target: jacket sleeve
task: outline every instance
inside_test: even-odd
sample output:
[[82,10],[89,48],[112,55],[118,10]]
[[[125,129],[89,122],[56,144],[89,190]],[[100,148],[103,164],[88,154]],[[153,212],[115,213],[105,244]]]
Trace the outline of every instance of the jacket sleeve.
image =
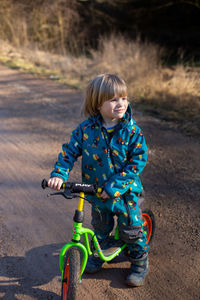
[[68,180],[69,174],[73,167],[74,163],[77,159],[78,157],[82,155],[82,129],[80,124],[72,133],[71,135],[70,142],[68,143],[64,143],[62,146],[62,152],[58,154],[58,159],[55,165],[54,166],[54,170],[51,172],[50,177],[58,177],[63,178],[64,182]]
[[138,128],[134,135],[130,139],[129,145],[128,158],[127,163],[121,171],[112,176],[106,184],[104,188],[108,195],[112,198],[117,197],[125,193],[130,189],[136,192],[142,192],[142,187],[139,178],[138,178],[144,168],[146,164],[148,155],[148,151],[146,143],[142,131]]

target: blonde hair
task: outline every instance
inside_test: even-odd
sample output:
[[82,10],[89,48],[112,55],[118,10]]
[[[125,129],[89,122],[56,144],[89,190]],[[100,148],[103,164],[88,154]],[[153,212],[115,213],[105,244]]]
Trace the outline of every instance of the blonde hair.
[[125,82],[116,75],[114,74],[102,74],[97,76],[92,80],[89,83],[86,90],[86,94],[84,103],[83,108],[83,112],[85,116],[94,116],[98,114],[99,113],[99,109],[104,102],[112,98],[117,95],[119,97],[126,97],[127,95],[127,87]]

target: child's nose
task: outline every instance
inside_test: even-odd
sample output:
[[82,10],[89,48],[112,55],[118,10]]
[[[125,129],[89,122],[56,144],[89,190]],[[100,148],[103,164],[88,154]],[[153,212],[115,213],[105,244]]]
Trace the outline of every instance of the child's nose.
[[117,105],[118,103],[118,107],[119,106],[123,105],[123,101],[122,98],[118,98]]

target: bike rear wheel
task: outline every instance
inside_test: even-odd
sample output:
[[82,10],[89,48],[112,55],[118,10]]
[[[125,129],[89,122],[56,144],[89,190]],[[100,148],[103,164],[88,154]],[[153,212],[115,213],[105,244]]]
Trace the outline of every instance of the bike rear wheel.
[[61,299],[64,300],[75,300],[76,298],[76,294],[80,278],[80,253],[78,249],[76,248],[70,248],[66,253],[64,264],[64,268],[62,284],[62,290]]
[[143,228],[145,235],[146,233],[147,240],[147,244],[150,244],[153,238],[155,230],[155,221],[153,213],[150,209],[145,209],[143,210],[142,211]]

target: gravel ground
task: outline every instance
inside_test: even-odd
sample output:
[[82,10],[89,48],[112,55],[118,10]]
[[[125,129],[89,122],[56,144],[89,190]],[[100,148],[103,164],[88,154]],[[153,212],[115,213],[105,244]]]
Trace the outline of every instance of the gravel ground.
[[[63,142],[69,139],[71,132],[81,120],[80,109],[83,95],[62,85],[52,81],[25,74],[0,66],[0,155],[1,159],[0,178],[0,196],[1,200],[0,211],[0,295],[1,299],[60,299],[60,290],[58,258],[59,252],[63,244],[70,240],[72,225],[72,217],[77,204],[77,200],[66,200],[60,197],[46,198],[47,193],[40,188],[41,178],[48,177]],[[200,159],[200,144],[198,138],[185,136],[174,125],[135,111],[135,119],[144,131],[149,149],[149,160],[142,177],[146,193],[146,206],[152,209],[155,215],[156,223],[156,234],[150,250],[150,272],[143,287],[139,288],[128,288],[124,283],[124,277],[128,274],[129,262],[123,261],[116,263],[106,264],[98,274],[90,275],[84,275],[79,291],[78,299],[85,300],[114,299],[155,300],[195,300],[199,299],[200,281],[199,223],[200,213],[200,177],[199,173]],[[70,176],[72,180],[80,180],[80,161],[78,161]],[[90,227],[90,207],[86,202],[85,209],[85,225]]]

